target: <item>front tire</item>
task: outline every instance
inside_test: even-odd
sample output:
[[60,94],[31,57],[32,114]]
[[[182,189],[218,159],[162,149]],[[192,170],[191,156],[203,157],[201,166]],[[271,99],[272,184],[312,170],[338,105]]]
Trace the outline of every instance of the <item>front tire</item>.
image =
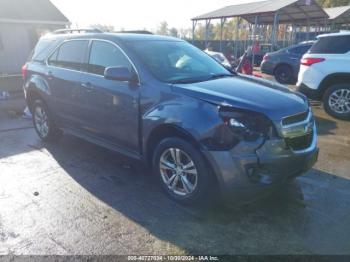
[[36,132],[40,138],[41,139],[46,142],[53,142],[57,141],[61,138],[62,134],[62,130],[58,129],[54,122],[46,104],[40,99],[36,99],[32,106],[33,124],[36,131]]
[[191,144],[180,138],[168,138],[163,140],[162,140],[156,148],[153,158],[153,171],[157,176],[164,192],[172,199],[184,205],[203,203],[210,197],[209,190],[211,175],[206,163],[199,151]]
[[335,84],[329,87],[326,91],[323,98],[324,106],[326,112],[330,115],[338,119],[346,120],[350,120],[350,85],[345,83],[343,84]]

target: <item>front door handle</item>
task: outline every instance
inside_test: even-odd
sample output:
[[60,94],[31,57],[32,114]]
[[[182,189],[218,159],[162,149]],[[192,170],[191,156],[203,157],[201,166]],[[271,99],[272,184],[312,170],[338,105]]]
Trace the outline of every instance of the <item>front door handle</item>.
[[92,84],[89,82],[85,82],[87,83],[81,83],[81,86],[86,89],[87,93],[88,92],[94,91],[92,90],[94,89]]

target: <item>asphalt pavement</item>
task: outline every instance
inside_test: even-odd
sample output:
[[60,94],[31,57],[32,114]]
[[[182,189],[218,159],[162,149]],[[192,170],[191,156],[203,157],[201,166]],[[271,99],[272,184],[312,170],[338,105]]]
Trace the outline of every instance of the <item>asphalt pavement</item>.
[[243,206],[220,205],[209,208],[192,208],[180,206],[165,197],[150,174],[140,165],[107,150],[70,136],[65,136],[61,142],[56,144],[45,144],[39,140],[29,120],[22,119],[14,110],[0,109],[0,254],[51,255],[75,255],[192,254],[350,254],[350,122],[336,120],[326,115],[320,107],[314,107],[319,129],[320,158],[315,167],[305,175],[266,198]]

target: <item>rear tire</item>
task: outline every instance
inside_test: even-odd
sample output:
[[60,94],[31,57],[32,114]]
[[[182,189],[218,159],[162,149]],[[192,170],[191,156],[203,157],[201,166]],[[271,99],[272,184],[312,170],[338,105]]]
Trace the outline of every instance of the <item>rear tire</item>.
[[37,133],[40,138],[41,139],[46,142],[53,142],[57,141],[61,138],[63,133],[62,132],[55,124],[47,106],[41,99],[36,99],[38,100],[35,100],[32,106],[33,124],[35,129]]
[[323,97],[323,101],[325,110],[328,114],[338,119],[346,120],[350,120],[350,84],[344,83],[340,83],[342,84],[335,84],[329,87],[326,91]]
[[283,84],[291,84],[294,82],[295,82],[293,75],[293,71],[291,67],[287,65],[278,65],[274,72],[275,79],[280,83]]
[[157,176],[164,192],[172,199],[182,204],[187,205],[209,203],[205,200],[210,200],[210,190],[209,185],[215,185],[211,183],[212,177],[210,170],[201,154],[193,145],[182,139],[173,137],[175,138],[167,138],[161,141],[156,148],[153,157],[153,171]]

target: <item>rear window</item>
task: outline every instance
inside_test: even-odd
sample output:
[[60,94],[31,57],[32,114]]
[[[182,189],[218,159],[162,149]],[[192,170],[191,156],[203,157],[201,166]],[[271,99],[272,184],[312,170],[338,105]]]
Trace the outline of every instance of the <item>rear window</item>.
[[309,49],[310,49],[311,45],[301,45],[303,46],[298,46],[290,49],[289,52],[294,54],[301,55],[305,54]]
[[36,45],[29,58],[29,60],[31,60],[39,62],[43,62],[56,45],[57,44],[55,44],[57,40],[53,39],[42,39],[44,40],[40,40],[37,45]]
[[312,47],[309,52],[311,54],[344,54],[350,51],[350,35],[345,35],[343,36],[322,37],[312,46]]

